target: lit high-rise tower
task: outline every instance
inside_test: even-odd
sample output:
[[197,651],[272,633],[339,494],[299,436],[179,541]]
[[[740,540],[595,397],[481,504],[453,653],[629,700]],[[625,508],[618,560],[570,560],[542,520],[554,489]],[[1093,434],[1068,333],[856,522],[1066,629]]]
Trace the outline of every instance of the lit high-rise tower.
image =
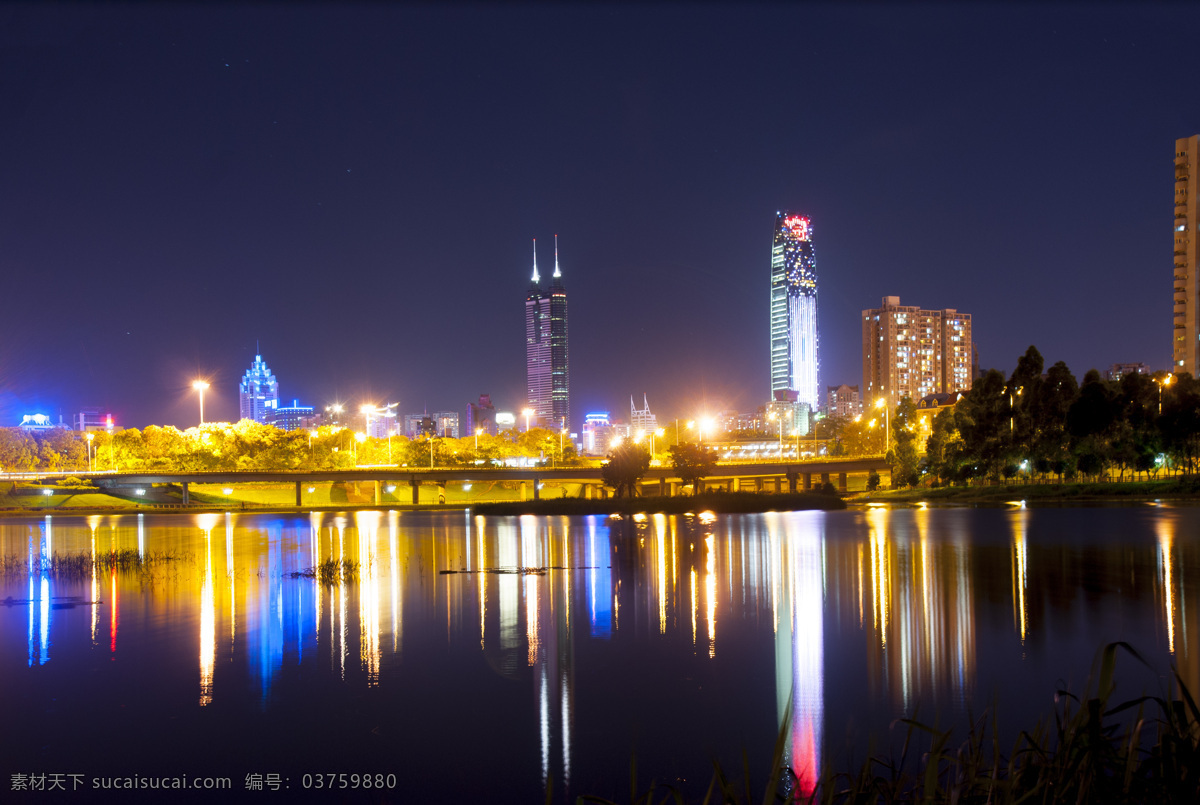
[[555,235],[555,266],[549,287],[543,290],[536,263],[536,238],[534,242],[533,273],[525,304],[527,384],[528,403],[538,424],[556,429],[567,426],[569,422],[569,372],[567,326],[567,296],[558,262],[557,239]]
[[278,388],[276,379],[260,356],[256,355],[255,360],[244,376],[240,384],[240,418],[253,420],[265,424],[271,421],[278,404]]
[[775,392],[792,391],[796,392],[796,403],[807,405],[810,411],[816,411],[820,403],[818,373],[817,280],[810,218],[780,211],[776,216],[771,261],[770,331],[771,388],[772,396],[778,398]]
[[1173,372],[1187,372],[1197,377],[1200,372],[1200,240],[1193,241],[1191,235],[1198,232],[1200,225],[1200,134],[1176,140],[1175,152],[1174,243],[1174,285]]

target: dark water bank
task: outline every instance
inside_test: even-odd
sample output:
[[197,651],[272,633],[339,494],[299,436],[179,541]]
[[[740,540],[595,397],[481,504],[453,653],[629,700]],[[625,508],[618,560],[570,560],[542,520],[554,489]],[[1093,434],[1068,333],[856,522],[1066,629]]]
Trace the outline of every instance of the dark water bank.
[[1021,500],[1027,503],[1064,504],[1076,505],[1097,502],[1110,502],[1114,503],[1150,500],[1189,500],[1200,501],[1200,476],[1179,476],[1160,480],[1136,481],[1111,481],[1095,483],[1005,483],[983,486],[961,486],[882,491],[878,491],[857,497],[857,501],[955,503],[978,505],[1003,505],[1012,501]]
[[763,494],[748,492],[716,492],[692,496],[647,496],[632,498],[586,499],[566,498],[479,504],[471,508],[478,514],[505,515],[533,514],[540,515],[576,515],[654,513],[680,514],[698,511],[710,511],[718,513],[753,513],[774,511],[829,510],[846,509],[846,502],[836,495],[812,492],[789,494]]

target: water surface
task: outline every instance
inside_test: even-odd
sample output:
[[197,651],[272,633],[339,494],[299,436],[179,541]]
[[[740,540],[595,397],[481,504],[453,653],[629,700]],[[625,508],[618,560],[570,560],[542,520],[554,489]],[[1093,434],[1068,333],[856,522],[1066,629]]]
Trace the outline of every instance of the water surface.
[[[715,757],[736,774],[744,751],[761,786],[783,718],[790,714],[786,756],[807,787],[821,771],[845,768],[888,746],[890,722],[903,715],[958,728],[994,701],[1012,731],[1050,714],[1057,687],[1081,691],[1097,648],[1124,639],[1144,654],[1153,668],[1122,665],[1125,692],[1157,691],[1174,663],[1191,689],[1200,690],[1196,658],[1199,509],[1144,505],[1130,508],[888,510],[644,517],[476,517],[464,512],[63,516],[0,519],[0,553],[31,569],[0,578],[0,655],[0,681],[6,716],[0,755],[0,788],[8,798],[20,775],[56,775],[73,802],[115,793],[90,790],[96,777],[228,777],[236,799],[292,801],[325,774],[360,775],[334,792],[306,790],[320,801],[543,801],[547,785],[563,803],[582,793],[627,799],[632,752],[645,785],[653,777],[702,795]],[[48,574],[37,570],[41,556],[136,551],[148,560],[141,570]],[[358,577],[329,583],[294,575],[334,558],[357,563]]]

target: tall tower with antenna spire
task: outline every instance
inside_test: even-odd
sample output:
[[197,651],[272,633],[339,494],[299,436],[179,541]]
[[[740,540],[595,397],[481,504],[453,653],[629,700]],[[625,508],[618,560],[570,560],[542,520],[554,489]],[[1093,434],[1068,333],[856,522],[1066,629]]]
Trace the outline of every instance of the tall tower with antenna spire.
[[525,313],[526,335],[527,403],[534,413],[532,422],[547,428],[556,429],[569,427],[569,373],[567,323],[567,297],[558,260],[557,235],[555,235],[555,266],[548,288],[543,288],[536,264],[536,239],[534,239],[533,270],[530,287],[527,291]]

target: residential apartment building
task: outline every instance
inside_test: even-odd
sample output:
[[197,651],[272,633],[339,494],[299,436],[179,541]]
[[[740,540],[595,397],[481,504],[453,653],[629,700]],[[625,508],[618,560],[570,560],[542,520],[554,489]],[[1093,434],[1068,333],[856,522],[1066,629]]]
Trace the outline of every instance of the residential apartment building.
[[863,359],[862,398],[865,407],[880,398],[886,398],[891,409],[905,396],[917,401],[929,395],[967,391],[972,385],[973,356],[971,315],[953,309],[924,310],[914,306],[901,306],[899,296],[884,297],[880,308],[862,311]]

